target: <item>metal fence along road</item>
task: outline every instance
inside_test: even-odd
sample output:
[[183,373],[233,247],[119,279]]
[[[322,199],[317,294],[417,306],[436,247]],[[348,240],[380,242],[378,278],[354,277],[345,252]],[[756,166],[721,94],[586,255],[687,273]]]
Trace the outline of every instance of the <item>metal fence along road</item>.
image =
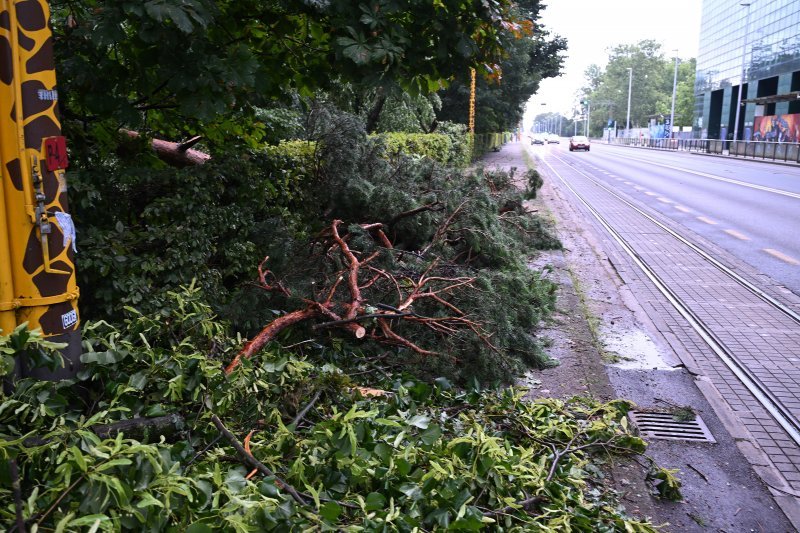
[[800,143],[785,143],[761,141],[728,141],[709,139],[657,139],[617,138],[611,140],[610,144],[675,151],[686,151],[724,155],[735,157],[783,162],[800,163]]

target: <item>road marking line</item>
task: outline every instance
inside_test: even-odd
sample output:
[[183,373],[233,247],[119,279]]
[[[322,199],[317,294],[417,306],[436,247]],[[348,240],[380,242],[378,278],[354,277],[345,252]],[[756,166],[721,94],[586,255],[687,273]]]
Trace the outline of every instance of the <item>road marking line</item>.
[[663,203],[670,204],[674,203],[673,202],[672,200],[662,197],[658,197],[657,200]]
[[625,181],[623,182],[627,185],[633,185],[633,183],[629,181]]
[[717,222],[708,218],[704,216],[700,216],[696,219],[707,224],[714,225],[718,224],[717,223]]
[[730,229],[726,229],[728,230],[724,230],[725,233],[731,236],[740,240],[747,241],[751,240],[750,239],[750,238],[743,234],[737,231]]
[[623,181],[623,179],[618,177],[614,177],[615,179],[615,180],[619,181]]
[[652,192],[648,191],[644,191],[644,195],[645,194],[649,196],[657,196],[657,193]]
[[674,208],[685,213],[690,213],[691,211],[690,209],[680,205],[675,205]]
[[745,182],[738,180],[698,171],[691,170],[684,168],[666,164],[656,163],[652,161],[626,156],[620,156],[620,158],[642,162],[647,164],[661,167],[720,181],[777,194],[793,198],[800,199],[800,194],[765,186]]
[[782,261],[792,265],[800,265],[800,261],[779,251],[772,249],[761,249],[766,253]]

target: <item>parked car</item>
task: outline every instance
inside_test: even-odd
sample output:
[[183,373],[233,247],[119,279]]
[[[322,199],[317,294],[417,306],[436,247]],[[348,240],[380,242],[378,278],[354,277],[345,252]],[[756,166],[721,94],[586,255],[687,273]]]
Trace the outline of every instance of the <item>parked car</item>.
[[548,144],[553,144],[551,143],[560,144],[560,138],[557,134],[553,133],[548,135],[547,140]]
[[544,135],[540,133],[537,133],[532,135],[531,140],[531,144],[534,145],[541,144],[541,145],[545,144],[545,139]]
[[585,136],[574,136],[570,138],[569,151],[581,150],[590,151],[590,144],[589,139]]

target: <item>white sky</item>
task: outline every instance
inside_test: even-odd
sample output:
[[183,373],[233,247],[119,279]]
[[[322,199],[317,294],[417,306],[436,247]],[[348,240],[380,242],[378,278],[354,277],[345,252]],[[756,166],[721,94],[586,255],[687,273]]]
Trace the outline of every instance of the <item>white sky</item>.
[[527,132],[534,115],[544,112],[559,112],[569,117],[576,100],[575,94],[584,83],[584,72],[591,64],[606,65],[609,49],[620,44],[634,44],[644,39],[652,39],[662,44],[662,50],[666,57],[674,57],[674,50],[678,48],[678,56],[682,58],[697,57],[702,0],[545,0],[547,7],[542,11],[540,21],[551,34],[557,34],[568,39],[568,48],[561,77],[543,80],[537,93],[529,100],[524,127]]

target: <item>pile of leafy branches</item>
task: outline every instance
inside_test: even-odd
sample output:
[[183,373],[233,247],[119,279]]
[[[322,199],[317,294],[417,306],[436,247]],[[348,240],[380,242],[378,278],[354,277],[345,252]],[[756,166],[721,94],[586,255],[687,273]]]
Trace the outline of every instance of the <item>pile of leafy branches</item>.
[[[620,401],[600,405],[590,400],[525,402],[521,389],[457,391],[443,378],[430,385],[387,369],[380,359],[306,343],[291,353],[272,346],[258,361],[246,362],[226,376],[222,368],[239,344],[215,318],[195,287],[174,293],[169,315],[145,316],[132,311],[123,329],[97,322],[85,328],[85,367],[75,382],[16,381],[14,391],[0,396],[0,522],[15,525],[17,530],[96,531],[260,531],[306,529],[364,531],[451,529],[457,531],[494,530],[655,531],[650,524],[627,517],[613,494],[604,487],[592,462],[598,455],[642,453],[645,443],[629,433],[624,417],[629,405]],[[50,347],[22,327],[0,340],[2,359],[24,356],[44,363]]]
[[[441,353],[443,357],[423,358],[405,342],[394,343],[393,357],[434,376],[446,375],[462,383],[479,374],[483,382],[510,381],[525,367],[552,364],[537,345],[533,330],[553,307],[555,286],[527,267],[524,260],[533,250],[559,246],[538,217],[524,209],[525,194],[515,183],[526,179],[511,173],[463,172],[421,156],[388,154],[385,138],[367,136],[362,119],[320,104],[309,116],[306,135],[315,143],[297,142],[217,156],[203,166],[179,169],[168,167],[152,155],[147,158],[122,152],[113,157],[98,157],[91,169],[75,173],[71,200],[80,234],[78,264],[84,317],[118,323],[127,305],[149,312],[169,313],[167,293],[195,279],[215,310],[246,338],[255,335],[281,312],[291,313],[325,297],[343,268],[341,249],[331,251],[330,228],[334,220],[341,220],[342,236],[357,254],[380,254],[374,266],[387,274],[360,303],[357,314],[346,318],[360,320],[379,304],[397,307],[402,290],[391,289],[395,282],[415,283],[426,271],[441,279],[469,279],[473,281],[448,295],[438,309],[416,303],[417,315],[442,318],[442,304],[477,327],[459,332],[419,328],[398,333],[423,351]],[[257,264],[268,255],[267,268],[287,291],[265,291],[262,283],[253,283]],[[321,343],[335,342],[341,335],[309,326],[294,333],[302,340],[313,334]],[[379,242],[359,228],[380,226],[386,239]],[[529,172],[528,197],[542,184]]]
[[[374,155],[382,152],[381,138],[369,138],[344,116],[322,120],[323,130],[316,132],[325,154],[313,204],[324,207],[313,219],[331,219],[309,241],[291,240],[288,232],[264,248],[268,259],[259,279],[237,303],[251,297],[255,300],[239,308],[263,319],[264,328],[244,354],[247,358],[289,326],[308,321],[317,322],[297,331],[295,342],[311,336],[324,343],[337,336],[328,326],[342,326],[357,338],[392,346],[390,358],[422,376],[446,375],[461,384],[478,375],[482,382],[510,382],[525,368],[554,364],[543,353],[534,336],[537,325],[553,309],[555,286],[525,265],[525,259],[534,249],[559,246],[540,221],[525,209],[525,195],[514,172],[457,172],[425,158],[388,159]],[[529,172],[527,196],[534,196],[541,182],[535,172]],[[288,313],[276,319],[263,310],[281,309]]]

